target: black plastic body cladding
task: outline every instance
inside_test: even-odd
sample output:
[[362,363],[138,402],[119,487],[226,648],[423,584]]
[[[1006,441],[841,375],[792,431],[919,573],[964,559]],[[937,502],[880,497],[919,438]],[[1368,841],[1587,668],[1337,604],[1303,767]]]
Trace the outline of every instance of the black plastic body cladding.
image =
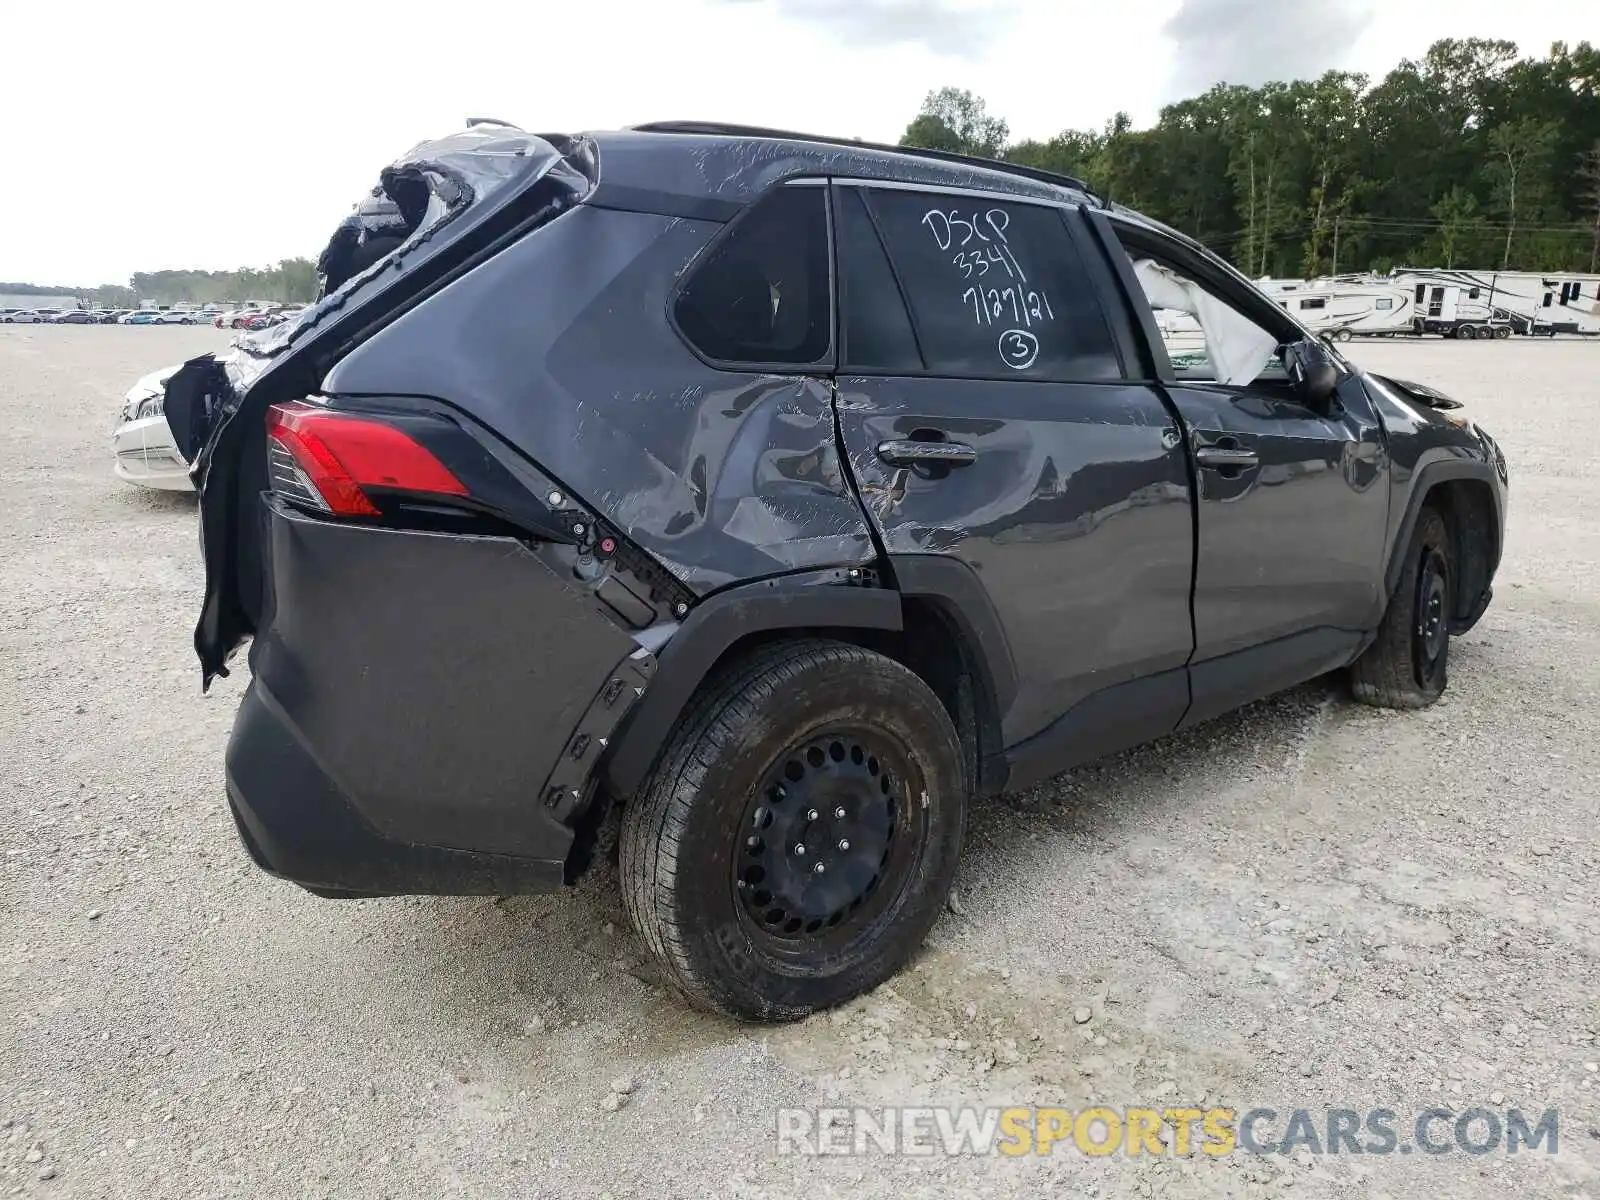
[[801,630],[898,631],[902,626],[900,596],[890,589],[849,586],[832,574],[785,577],[726,590],[698,606],[661,651],[656,682],[620,729],[603,771],[614,794],[625,797],[635,794],[683,710],[718,661],[736,642],[761,635]]

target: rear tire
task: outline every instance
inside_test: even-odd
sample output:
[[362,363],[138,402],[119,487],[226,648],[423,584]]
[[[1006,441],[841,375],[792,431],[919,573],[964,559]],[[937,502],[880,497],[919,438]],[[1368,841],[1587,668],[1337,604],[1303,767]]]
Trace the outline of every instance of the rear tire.
[[1335,341],[1340,342],[1349,342],[1353,336],[1350,330],[1346,328],[1341,328],[1335,332],[1333,336]]
[[1354,698],[1373,706],[1416,710],[1433,704],[1446,689],[1450,620],[1453,607],[1454,555],[1446,523],[1437,509],[1426,505],[1419,515],[1399,581],[1392,595],[1375,641],[1349,670]]
[[685,711],[652,774],[622,814],[619,863],[625,906],[669,982],[696,1006],[742,1019],[789,1020],[847,1001],[887,980],[911,958],[937,919],[953,881],[962,839],[967,789],[959,740],[945,707],[917,676],[891,659],[851,645],[809,640],[770,647],[719,672]]

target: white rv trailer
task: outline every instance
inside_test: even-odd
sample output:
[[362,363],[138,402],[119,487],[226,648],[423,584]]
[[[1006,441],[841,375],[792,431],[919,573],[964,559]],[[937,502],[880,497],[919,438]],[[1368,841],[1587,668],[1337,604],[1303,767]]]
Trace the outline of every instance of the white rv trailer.
[[1342,341],[1358,334],[1383,337],[1432,334],[1463,339],[1506,338],[1519,329],[1516,320],[1488,302],[1489,289],[1465,278],[1444,278],[1452,272],[1398,271],[1390,275],[1350,275],[1310,280],[1259,280],[1258,285],[1318,331]]
[[[1342,341],[1358,335],[1388,336],[1418,332],[1419,309],[1411,289],[1386,278],[1373,276],[1344,276],[1311,280],[1259,280],[1260,288],[1314,332]],[[1490,322],[1485,309],[1480,318],[1485,327]]]
[[1600,276],[1557,272],[1545,273],[1398,268],[1387,278],[1412,289],[1413,297],[1424,297],[1431,309],[1435,294],[1469,296],[1474,304],[1482,303],[1496,320],[1508,322],[1518,333],[1554,336],[1559,333],[1600,335]]

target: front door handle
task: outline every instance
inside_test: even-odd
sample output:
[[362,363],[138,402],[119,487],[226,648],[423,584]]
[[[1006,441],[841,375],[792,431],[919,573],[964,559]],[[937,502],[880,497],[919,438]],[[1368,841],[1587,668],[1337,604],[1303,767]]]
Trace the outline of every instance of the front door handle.
[[1195,450],[1196,462],[1203,468],[1216,470],[1253,468],[1259,466],[1259,456],[1255,451],[1238,447],[1204,446]]
[[902,440],[895,439],[879,442],[876,453],[886,463],[894,467],[931,466],[963,466],[976,462],[977,450],[970,445],[958,442]]

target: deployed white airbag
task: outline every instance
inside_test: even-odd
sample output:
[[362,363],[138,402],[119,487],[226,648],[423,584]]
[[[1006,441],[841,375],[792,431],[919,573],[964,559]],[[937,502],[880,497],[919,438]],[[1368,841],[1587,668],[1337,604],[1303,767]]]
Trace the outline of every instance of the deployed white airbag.
[[1199,323],[1206,344],[1208,360],[1218,382],[1233,385],[1246,385],[1256,380],[1279,349],[1277,338],[1195,284],[1152,260],[1146,259],[1135,262],[1135,273],[1152,307],[1188,313]]

